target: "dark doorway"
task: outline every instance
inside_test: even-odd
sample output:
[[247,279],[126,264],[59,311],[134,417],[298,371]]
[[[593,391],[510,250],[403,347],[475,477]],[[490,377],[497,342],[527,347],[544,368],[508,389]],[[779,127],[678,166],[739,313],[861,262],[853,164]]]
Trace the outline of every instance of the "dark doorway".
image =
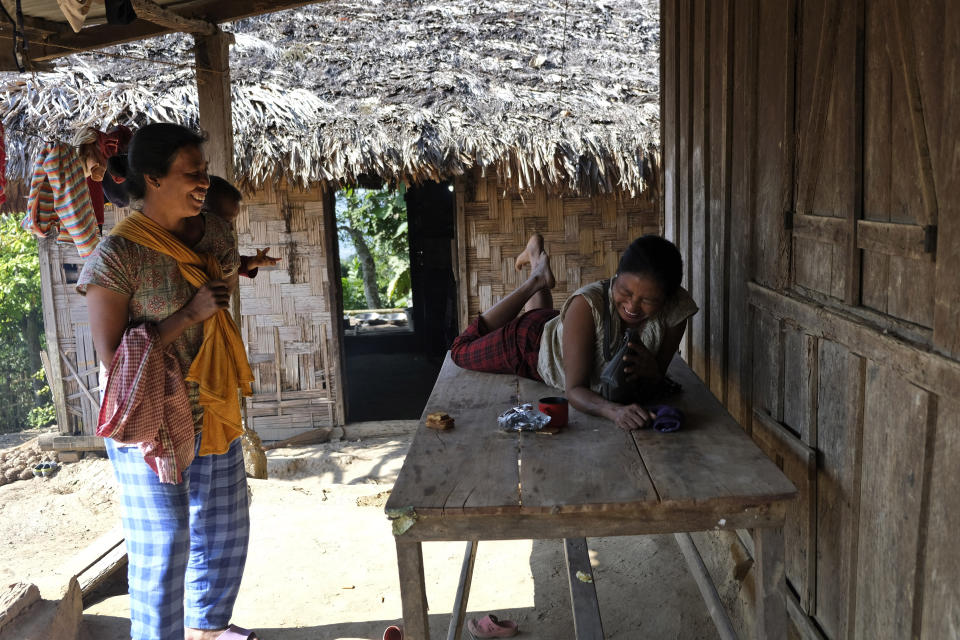
[[457,297],[453,266],[453,253],[455,245],[455,200],[451,182],[411,186],[406,192],[412,306],[407,310],[410,321],[406,331],[346,330],[344,338],[348,422],[419,418],[435,381],[447,349],[457,334]]

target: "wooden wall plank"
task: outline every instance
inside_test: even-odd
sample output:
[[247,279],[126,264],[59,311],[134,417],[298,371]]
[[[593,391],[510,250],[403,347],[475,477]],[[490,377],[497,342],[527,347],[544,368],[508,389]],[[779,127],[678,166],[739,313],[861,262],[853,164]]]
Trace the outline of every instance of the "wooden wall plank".
[[793,253],[793,277],[796,284],[839,299],[847,299],[851,227],[857,215],[857,124],[856,111],[857,43],[854,4],[835,0],[809,0],[801,4],[799,34],[797,115],[799,139]]
[[732,131],[730,124],[732,99],[732,0],[713,3],[709,18],[709,48],[708,101],[710,106],[707,119],[710,138],[707,169],[708,185],[707,203],[709,214],[707,273],[709,277],[705,302],[709,315],[706,334],[708,363],[707,380],[712,393],[726,404],[726,352],[729,306],[730,191],[731,187],[730,162]]
[[783,411],[782,422],[802,439],[801,440],[812,447],[816,442],[816,429],[815,420],[817,404],[816,394],[817,368],[817,340],[795,325],[785,323],[783,334]]
[[894,368],[908,381],[937,395],[954,396],[960,388],[960,362],[945,357],[857,321],[855,316],[850,316],[809,301],[802,301],[750,283],[750,302],[759,308],[783,318],[790,318],[813,336],[835,340],[853,349],[865,357],[888,365]]
[[756,310],[754,322],[755,332],[753,342],[753,386],[752,403],[754,410],[758,410],[778,421],[782,420],[782,390],[783,386],[782,373],[782,338],[779,319],[771,314],[761,310]]
[[707,352],[709,348],[709,324],[711,313],[707,303],[710,289],[710,274],[707,254],[709,245],[710,217],[708,194],[710,176],[707,166],[711,143],[707,110],[709,106],[709,57],[711,52],[709,23],[711,2],[707,0],[693,0],[693,74],[691,78],[693,99],[691,143],[691,207],[690,244],[687,256],[690,274],[687,287],[694,299],[705,309],[691,318],[688,327],[691,347],[688,361],[695,372],[709,386],[707,366]]
[[678,151],[679,139],[676,134],[678,122],[678,94],[679,78],[677,40],[677,17],[678,3],[684,0],[661,0],[661,67],[660,71],[663,169],[663,199],[664,221],[663,236],[676,241],[679,214],[677,202],[679,183]]
[[928,431],[932,416],[931,397],[929,393],[907,383],[889,367],[870,363],[866,371],[865,406],[863,437],[863,458],[871,463],[863,465],[859,530],[855,637],[866,639],[885,637],[903,638],[912,636],[916,565],[921,542],[920,527],[924,515],[921,508],[925,477],[924,473]]
[[756,0],[735,0],[732,6],[734,45],[731,63],[733,67],[732,90],[731,130],[736,132],[731,145],[730,168],[731,189],[730,193],[729,312],[729,324],[727,352],[726,404],[729,411],[742,426],[750,423],[750,393],[752,382],[750,311],[748,300],[747,281],[753,278],[753,220],[755,216],[755,185],[757,124],[756,111],[757,64],[757,24],[759,4]]
[[793,2],[759,2],[757,61],[758,65],[757,78],[763,78],[763,99],[757,101],[756,127],[764,133],[756,139],[756,206],[753,228],[754,279],[765,286],[777,289],[785,288],[789,279],[789,264],[790,238],[784,227],[784,215],[792,206],[794,127],[794,35],[795,7]]
[[923,563],[922,600],[922,624],[918,637],[928,640],[956,637],[960,634],[960,575],[960,556],[957,552],[956,532],[960,530],[960,511],[957,507],[957,489],[960,485],[960,431],[960,401],[955,397],[938,399],[936,431],[932,449],[928,517],[924,524],[926,531],[926,552]]
[[817,471],[816,598],[812,613],[829,638],[849,638],[856,571],[858,518],[860,487],[860,445],[863,416],[864,360],[837,343],[821,339],[819,353],[817,448],[819,453],[819,467]]
[[[934,344],[937,349],[960,360],[960,332],[957,327],[960,316],[960,256],[960,145],[955,143],[960,137],[960,123],[957,114],[960,109],[960,5],[948,2],[944,7],[942,19],[935,22],[945,30],[942,40],[943,46],[934,52],[927,46],[921,47],[921,60],[925,54],[943,65],[939,77],[935,74],[924,86],[941,86],[941,104],[937,105],[935,100],[927,100],[928,110],[938,109],[941,118],[931,123],[935,128],[942,122],[942,127],[932,129],[943,143],[939,150],[935,139],[931,145],[935,152],[934,168],[939,194],[938,240],[937,261],[935,275]],[[923,63],[921,72],[929,66]]]
[[[677,208],[678,212],[678,222],[676,236],[673,240],[684,257],[684,271],[683,280],[689,288],[692,278],[690,237],[692,213],[692,190],[693,116],[694,50],[694,17],[693,0],[678,0],[677,22],[678,80],[678,116],[676,133],[679,152],[677,156],[678,176]],[[690,357],[692,343],[691,332],[687,331],[681,344],[681,352],[685,359]]]
[[815,597],[816,555],[816,505],[815,501],[816,463],[816,452],[801,442],[797,437],[767,415],[756,410],[751,435],[760,447],[777,465],[798,489],[798,498],[788,506],[784,530],[787,579],[799,594],[803,608],[808,611]]

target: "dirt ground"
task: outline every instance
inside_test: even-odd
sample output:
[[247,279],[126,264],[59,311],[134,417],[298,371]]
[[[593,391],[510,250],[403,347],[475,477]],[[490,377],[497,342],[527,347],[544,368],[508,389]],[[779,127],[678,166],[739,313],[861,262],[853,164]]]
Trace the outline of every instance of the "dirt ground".
[[[409,436],[276,450],[269,453],[270,480],[251,480],[252,546],[233,622],[256,629],[263,640],[333,640],[380,639],[386,626],[399,622],[401,607],[392,533],[382,508],[411,441]],[[118,496],[108,460],[91,458],[65,465],[56,476],[16,482],[0,487],[0,579],[4,585],[20,580],[37,583],[45,597],[54,597],[67,581],[71,557],[118,523]],[[619,640],[674,638],[712,639],[718,636],[673,538],[669,536],[588,539],[606,637]],[[574,637],[560,540],[481,542],[468,607],[471,616],[489,612],[518,621],[523,638],[561,640]],[[423,545],[432,636],[445,637],[464,550],[464,543],[430,543]],[[86,608],[84,622],[91,640],[121,640],[129,637],[129,598],[116,594]],[[741,583],[721,577],[721,596],[735,599]],[[14,439],[0,439],[0,448],[12,446]]]

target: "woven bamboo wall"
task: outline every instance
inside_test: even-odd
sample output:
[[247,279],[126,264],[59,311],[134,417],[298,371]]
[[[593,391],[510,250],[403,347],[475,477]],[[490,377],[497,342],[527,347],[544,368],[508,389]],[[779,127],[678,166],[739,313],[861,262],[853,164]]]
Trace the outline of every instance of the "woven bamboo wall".
[[338,379],[339,341],[331,314],[328,240],[324,219],[326,199],[320,186],[307,191],[268,188],[245,198],[237,224],[240,252],[252,256],[257,248],[271,247],[270,254],[283,259],[276,268],[264,269],[253,279],[241,277],[239,297],[242,330],[255,380],[253,397],[247,400],[248,414],[253,426],[264,440],[280,440],[310,428],[343,423],[341,385]]
[[490,174],[483,178],[477,170],[473,175],[457,181],[457,215],[461,329],[480,312],[487,309],[515,289],[529,271],[517,271],[513,264],[532,233],[542,233],[557,283],[553,293],[555,306],[559,308],[569,295],[582,286],[613,275],[623,249],[635,238],[643,234],[663,232],[659,198],[651,189],[643,197],[632,198],[626,193],[585,197],[551,195],[541,186],[530,192],[519,192],[506,182]]
[[[99,366],[93,345],[85,299],[75,290],[76,282],[84,262],[73,245],[59,244],[52,240],[39,240],[39,251],[44,324],[47,346],[44,363],[56,410],[59,432],[64,435],[95,435],[99,408]],[[105,229],[112,228],[117,219],[117,213],[124,214],[127,210],[117,210],[107,206],[105,213]]]

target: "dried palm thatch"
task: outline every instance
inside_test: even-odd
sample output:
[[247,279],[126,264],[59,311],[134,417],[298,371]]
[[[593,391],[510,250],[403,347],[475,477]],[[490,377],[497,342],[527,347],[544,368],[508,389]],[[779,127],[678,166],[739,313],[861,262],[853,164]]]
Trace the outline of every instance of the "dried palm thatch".
[[[389,181],[419,181],[461,175],[473,167],[489,168],[525,187],[540,183],[555,189],[582,192],[643,191],[659,142],[659,21],[657,0],[549,0],[532,4],[518,0],[336,0],[250,19],[227,25],[237,36],[231,55],[236,178],[249,189],[283,179],[300,186],[321,181],[350,181],[371,173]],[[197,125],[197,101],[189,36],[173,35],[65,59],[54,73],[15,76],[4,84],[0,116],[8,128],[9,176],[25,176],[42,140],[17,133],[30,130],[45,138],[68,140],[80,126],[140,125],[156,119]]]

